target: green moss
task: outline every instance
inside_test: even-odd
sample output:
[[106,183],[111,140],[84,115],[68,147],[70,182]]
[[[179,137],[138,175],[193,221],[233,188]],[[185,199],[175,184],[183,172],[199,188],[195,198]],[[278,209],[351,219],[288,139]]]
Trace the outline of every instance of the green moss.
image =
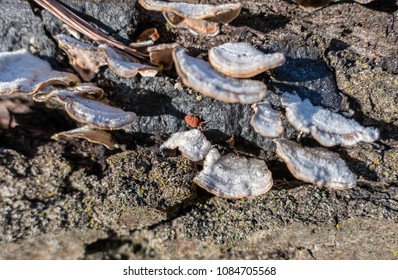
[[127,198],[130,206],[143,206],[161,210],[171,214],[191,201],[196,197],[196,186],[191,182],[197,171],[192,163],[180,157],[161,157],[150,151],[144,150],[137,151],[129,151],[112,156],[107,160],[112,174],[103,179],[113,188],[113,192],[117,192]]

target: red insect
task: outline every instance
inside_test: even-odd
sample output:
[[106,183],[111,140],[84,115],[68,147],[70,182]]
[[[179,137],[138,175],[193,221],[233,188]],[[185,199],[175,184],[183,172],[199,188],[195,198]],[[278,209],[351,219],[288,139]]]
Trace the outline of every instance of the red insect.
[[192,115],[188,115],[186,116],[185,116],[184,120],[189,126],[194,127],[198,127],[199,129],[203,129],[204,125],[208,122],[203,121],[200,117]]

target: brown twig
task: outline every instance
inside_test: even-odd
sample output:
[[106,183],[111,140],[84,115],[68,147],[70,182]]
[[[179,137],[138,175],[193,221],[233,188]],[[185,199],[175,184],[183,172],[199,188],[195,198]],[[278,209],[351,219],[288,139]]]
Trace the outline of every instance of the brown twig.
[[135,50],[126,46],[112,37],[108,35],[97,29],[87,22],[78,16],[68,9],[66,7],[56,0],[32,0],[42,7],[50,12],[55,16],[79,32],[96,41],[100,43],[104,43],[114,47],[120,50],[131,57],[133,61],[138,62],[137,58],[143,59],[144,57],[142,54]]

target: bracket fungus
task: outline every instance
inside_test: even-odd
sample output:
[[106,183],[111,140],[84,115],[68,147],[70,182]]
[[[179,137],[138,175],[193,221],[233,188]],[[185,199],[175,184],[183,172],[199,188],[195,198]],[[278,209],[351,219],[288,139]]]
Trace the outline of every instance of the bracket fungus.
[[276,153],[286,164],[290,172],[298,179],[308,183],[312,183],[321,186],[337,189],[346,189],[354,187],[357,182],[357,178],[348,168],[345,162],[335,153],[321,149],[315,148],[304,148],[296,143],[286,139],[277,139],[273,140],[276,144]]
[[51,137],[54,140],[59,141],[63,138],[69,138],[84,139],[92,143],[104,145],[107,149],[113,150],[116,145],[114,140],[109,132],[97,129],[89,125],[87,125],[68,131],[61,132],[56,134]]
[[224,44],[209,50],[209,61],[216,70],[228,76],[239,78],[250,78],[268,70],[283,65],[285,61],[285,56],[281,53],[266,54],[255,48],[250,44],[246,43],[226,43]]
[[160,66],[161,65],[164,67],[168,67],[172,65],[173,63],[173,59],[172,54],[173,50],[180,46],[179,45],[178,43],[171,43],[169,44],[161,44],[153,46],[148,47],[147,50],[149,54],[150,60],[152,64]]
[[160,36],[156,28],[149,28],[140,33],[136,40],[137,42],[141,42],[150,41],[154,42],[158,40]]
[[15,93],[21,93],[32,94],[45,87],[51,85],[62,85],[67,86],[78,83],[80,82],[79,78],[71,73],[55,71],[51,67],[49,63],[33,55],[25,50],[21,50],[17,51],[0,53],[0,95],[5,95]]
[[175,133],[164,143],[160,147],[161,150],[173,150],[177,148],[180,150],[184,157],[192,161],[200,161],[204,159],[209,152],[211,147],[211,144],[206,138],[200,130],[196,129],[193,129],[188,131]]
[[81,76],[86,81],[90,81],[99,70],[100,66],[108,65],[111,70],[120,76],[128,78],[136,75],[139,73],[144,76],[154,77],[158,72],[156,67],[140,63],[136,58],[121,52],[105,44],[96,47],[85,43],[66,35],[58,35],[56,37],[60,48],[64,50],[68,55],[71,64],[74,68]]
[[36,99],[43,101],[47,101],[50,99],[54,99],[64,104],[65,105],[65,109],[69,116],[78,121],[84,123],[89,124],[100,129],[109,130],[114,130],[119,129],[133,122],[136,118],[136,114],[132,112],[127,112],[115,107],[106,104],[99,101],[88,98],[84,95],[88,93],[73,90],[55,90]]
[[221,156],[217,149],[212,148],[206,157],[203,169],[193,180],[197,185],[218,196],[226,198],[239,198],[257,196],[265,193],[269,191],[273,184],[272,176],[264,161],[258,159],[242,157],[234,154],[229,154]]
[[347,119],[339,114],[318,106],[314,106],[307,98],[303,101],[295,94],[284,93],[282,99],[282,105],[286,107],[286,116],[291,124],[298,130],[306,133],[310,133],[321,145],[328,147],[340,144],[344,146],[351,146],[361,141],[370,143],[376,141],[379,137],[379,130],[375,128],[366,128],[362,126],[354,120]]
[[[366,4],[370,3],[374,1],[377,1],[375,0],[354,0],[354,1],[362,4]],[[337,1],[342,1],[340,0],[334,0]]]
[[[81,83],[67,89],[76,93],[74,94],[80,94],[84,96],[85,97],[92,99],[96,99],[96,100],[104,98],[105,94],[103,90],[92,83]],[[58,97],[59,93],[58,89],[50,92],[43,91],[39,91],[33,95],[33,100],[37,102],[46,102],[53,98],[59,101],[61,100]]]
[[130,43],[129,47],[140,51],[144,51],[147,47],[155,45],[154,44],[154,42],[158,40],[160,36],[156,28],[150,28],[145,30],[137,37],[136,42]]
[[[332,2],[339,2],[342,0],[292,0],[297,3],[304,9],[310,11],[318,10]],[[372,2],[376,0],[352,0],[361,4],[367,4]]]
[[239,15],[242,5],[241,3],[222,4],[218,5],[202,4],[198,4],[179,2],[171,2],[155,0],[139,0],[139,3],[146,9],[150,10],[163,12],[164,11],[168,12],[172,12],[180,16],[185,18],[198,19],[206,19],[223,23],[227,24],[237,17]]
[[163,12],[163,15],[167,21],[172,27],[177,28],[187,29],[188,30],[195,35],[215,36],[219,34],[219,25],[217,22],[213,22],[205,20],[185,18],[171,12]]
[[205,95],[224,102],[231,103],[235,103],[250,104],[261,101],[265,96],[267,92],[267,87],[263,82],[252,80],[240,80],[227,77],[218,72],[207,62],[187,55],[185,49],[180,47],[173,50],[173,59],[178,73],[182,79],[183,83],[188,86]]
[[95,75],[99,71],[100,67],[107,64],[106,60],[103,54],[98,52],[97,48],[89,44],[80,41],[72,37],[62,34],[61,34],[54,37],[57,42],[59,47],[66,52],[68,56],[70,65],[77,71],[84,81],[89,81],[93,79]]
[[122,54],[117,52],[118,51],[107,45],[100,45],[98,48],[99,51],[104,53],[106,58],[107,63],[110,69],[114,72],[120,76],[127,78],[136,76],[139,72],[143,77],[152,77],[156,75],[158,71],[156,67],[139,63],[133,62],[128,59]]
[[267,137],[277,137],[281,135],[284,130],[282,122],[282,113],[276,110],[274,110],[269,102],[261,102],[254,104],[251,106],[254,111],[254,114],[251,119],[250,123],[256,132],[261,135]]
[[306,10],[311,11],[317,10],[327,5],[332,1],[330,0],[292,0],[295,2],[299,4],[299,6]]
[[199,1],[173,1],[169,2],[165,1],[149,0],[139,0],[139,2],[145,9],[162,12],[169,24],[175,27],[185,28],[197,35],[201,35],[214,36],[218,34],[219,30],[219,23],[227,24],[236,18],[239,14],[241,10],[242,4],[240,3],[222,4],[218,5],[200,4],[196,3]]

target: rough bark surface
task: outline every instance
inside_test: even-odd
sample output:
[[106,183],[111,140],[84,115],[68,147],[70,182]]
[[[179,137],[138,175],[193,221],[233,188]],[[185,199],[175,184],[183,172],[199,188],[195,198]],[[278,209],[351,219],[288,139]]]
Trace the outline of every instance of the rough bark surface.
[[[177,86],[180,82],[174,68],[152,78],[121,78],[105,68],[93,80],[107,92],[112,105],[137,113],[138,121],[121,131],[112,132],[121,148],[110,152],[103,147],[78,140],[55,142],[50,139],[52,134],[78,126],[58,106],[37,104],[24,97],[0,97],[0,211],[0,258],[5,259],[206,259],[210,258],[249,259],[398,259],[398,9],[395,1],[376,1],[366,5],[348,1],[334,3],[310,14],[288,0],[245,1],[241,15],[228,26],[222,26],[220,35],[208,38],[195,36],[184,30],[168,29],[161,14],[144,10],[135,0],[111,1],[107,0],[87,1],[63,0],[65,4],[97,27],[127,44],[146,28],[157,27],[161,37],[160,42],[179,42],[192,54],[206,59],[209,48],[228,42],[249,42],[266,52],[283,52],[287,59],[285,65],[254,78],[264,81],[270,90],[266,99],[280,109],[280,91],[293,91],[317,104],[337,110],[354,112],[353,118],[363,125],[380,128],[381,139],[373,144],[362,144],[351,147],[336,147],[329,149],[340,154],[352,171],[359,176],[359,184],[351,190],[337,191],[310,185],[295,180],[275,154],[275,147],[271,140],[256,134],[249,123],[253,112],[249,105],[228,104],[204,97],[188,88]],[[224,152],[231,150],[225,141],[235,135],[234,152],[265,159],[276,183],[269,193],[252,199],[229,200],[215,197],[200,189],[191,181],[201,167],[178,156],[168,158],[159,152],[158,146],[172,133],[189,129],[184,122],[184,115],[195,114],[207,122],[203,130],[211,142]],[[3,0],[0,12],[0,52],[26,48],[50,62],[55,69],[73,72],[65,54],[57,46],[52,36],[67,32],[62,23],[30,1],[18,0]],[[284,118],[285,138],[296,139],[298,134]],[[309,136],[303,136],[301,143],[306,146],[320,146]],[[10,117],[11,128],[3,121]],[[221,0],[201,2],[225,3]]]

